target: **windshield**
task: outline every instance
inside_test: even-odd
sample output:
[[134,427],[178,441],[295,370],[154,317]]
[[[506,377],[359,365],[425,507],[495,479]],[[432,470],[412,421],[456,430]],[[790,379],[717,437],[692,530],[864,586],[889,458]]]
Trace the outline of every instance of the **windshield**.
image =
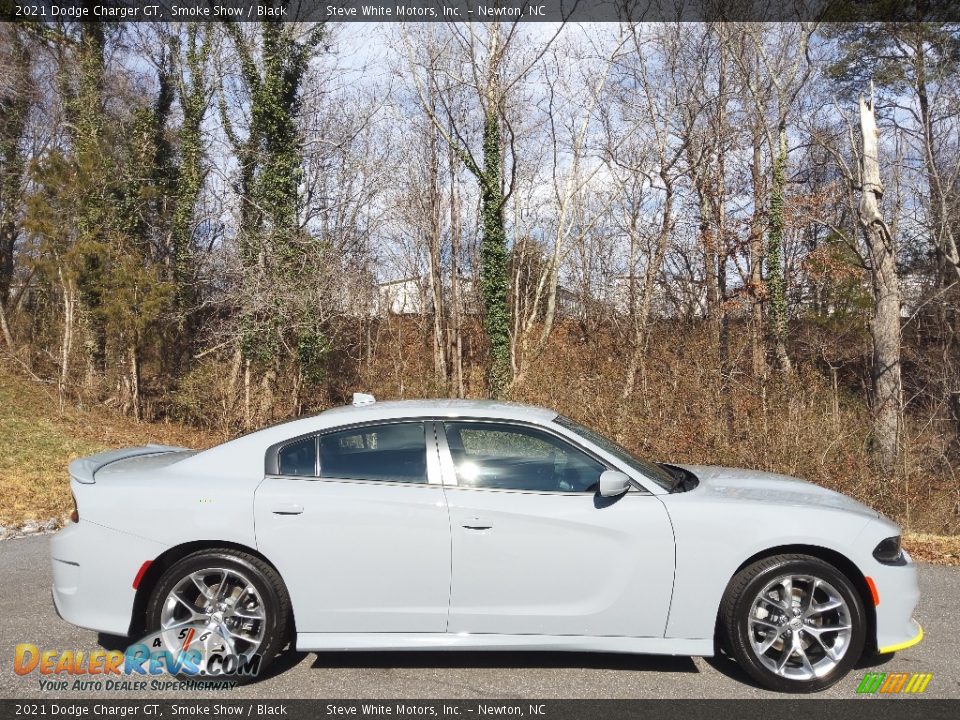
[[646,477],[650,479],[666,490],[673,490],[676,484],[675,478],[668,472],[658,465],[638,458],[618,444],[588,428],[562,416],[558,416],[553,422],[574,432]]

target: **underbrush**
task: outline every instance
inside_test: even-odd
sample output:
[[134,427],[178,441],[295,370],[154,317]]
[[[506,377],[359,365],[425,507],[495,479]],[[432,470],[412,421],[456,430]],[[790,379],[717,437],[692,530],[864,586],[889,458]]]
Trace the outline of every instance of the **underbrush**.
[[44,521],[66,515],[72,509],[67,471],[67,465],[71,459],[111,448],[156,443],[200,448],[209,446],[222,439],[213,433],[173,423],[137,423],[126,417],[101,407],[82,409],[68,407],[61,413],[56,399],[44,384],[26,379],[15,373],[6,364],[0,363],[0,526],[20,525],[31,520]]
[[[510,399],[548,407],[613,437],[641,456],[661,461],[743,467],[794,475],[852,496],[900,522],[908,532],[940,536],[960,534],[960,484],[956,432],[949,420],[911,404],[905,414],[901,458],[895,472],[884,476],[870,463],[870,412],[865,400],[868,378],[860,338],[830,352],[794,351],[794,372],[787,377],[770,370],[765,378],[753,377],[747,332],[733,327],[728,375],[720,374],[717,351],[702,323],[664,323],[652,328],[632,395],[622,398],[629,348],[620,332],[603,327],[586,330],[574,322],[558,325],[542,355],[534,360],[510,390]],[[68,408],[62,415],[46,386],[0,369],[0,524],[60,515],[70,510],[65,467],[71,458],[105,448],[156,442],[201,448],[244,431],[269,423],[348,402],[352,391],[371,392],[380,400],[455,396],[454,384],[436,375],[428,325],[417,319],[392,316],[352,340],[343,338],[323,380],[308,386],[279,372],[267,397],[261,393],[263,376],[253,369],[249,403],[234,359],[208,354],[168,391],[155,390],[150,404],[165,416],[186,422],[138,423],[90,402],[85,409]],[[464,337],[464,396],[485,397],[483,341],[475,326]],[[940,552],[928,543],[922,546],[931,557]],[[814,329],[803,342],[815,345]]]
[[[611,436],[639,455],[661,461],[741,467],[794,475],[851,496],[893,518],[912,532],[952,535],[960,533],[960,497],[955,432],[946,420],[906,412],[901,459],[893,475],[880,474],[870,461],[871,417],[864,398],[867,379],[861,358],[850,352],[837,371],[797,352],[793,373],[785,377],[771,370],[764,381],[752,376],[746,332],[732,332],[730,371],[726,383],[718,369],[719,362],[702,323],[666,323],[652,330],[632,395],[624,401],[622,394],[629,349],[618,332],[603,330],[585,333],[573,323],[558,327],[545,351],[510,390],[511,400],[545,406]],[[390,351],[363,360],[358,388],[384,399],[444,396],[445,392],[434,373],[430,347],[423,333],[398,334]],[[483,397],[482,362],[474,362],[467,378],[467,396]]]

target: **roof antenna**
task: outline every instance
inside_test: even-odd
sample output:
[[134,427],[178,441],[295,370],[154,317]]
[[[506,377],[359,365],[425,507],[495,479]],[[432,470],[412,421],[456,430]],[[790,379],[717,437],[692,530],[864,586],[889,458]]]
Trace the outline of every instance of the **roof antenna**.
[[373,404],[377,401],[374,396],[370,394],[360,393],[353,393],[352,406],[357,407]]

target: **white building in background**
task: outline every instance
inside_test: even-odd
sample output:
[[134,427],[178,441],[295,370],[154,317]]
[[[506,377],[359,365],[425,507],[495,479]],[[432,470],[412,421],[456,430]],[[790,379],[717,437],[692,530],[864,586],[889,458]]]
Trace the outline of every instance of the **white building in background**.
[[[673,276],[668,285],[660,280],[654,283],[650,306],[650,317],[655,318],[669,318],[679,315],[691,317],[701,317],[705,314],[706,300],[706,286],[702,283],[692,283]],[[617,275],[611,278],[609,285],[605,290],[603,302],[616,313],[625,316],[630,314],[631,289],[639,308],[644,288],[642,276]]]
[[[425,315],[433,312],[433,304],[428,277],[417,276],[382,282],[378,284],[376,301],[371,314],[415,315]],[[472,279],[460,277],[461,314],[475,314],[478,308]],[[443,293],[445,303],[448,308],[453,304],[453,287],[447,282],[444,286]]]
[[415,277],[410,277],[379,283],[375,314],[414,315],[421,315],[432,311],[432,302],[423,278]]
[[928,277],[918,272],[907,272],[900,276],[899,280],[901,300],[900,312],[901,318],[908,319],[917,313],[931,294],[932,288]]

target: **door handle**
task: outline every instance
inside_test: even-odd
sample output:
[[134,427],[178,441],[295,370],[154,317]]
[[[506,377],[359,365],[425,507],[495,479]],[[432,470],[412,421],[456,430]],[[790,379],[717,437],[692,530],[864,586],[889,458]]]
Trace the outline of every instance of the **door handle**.
[[294,503],[281,503],[273,506],[271,509],[271,513],[278,515],[298,515],[303,513],[304,509],[302,505]]
[[464,529],[478,531],[488,530],[492,528],[492,526],[486,523],[478,517],[471,517],[462,526]]

